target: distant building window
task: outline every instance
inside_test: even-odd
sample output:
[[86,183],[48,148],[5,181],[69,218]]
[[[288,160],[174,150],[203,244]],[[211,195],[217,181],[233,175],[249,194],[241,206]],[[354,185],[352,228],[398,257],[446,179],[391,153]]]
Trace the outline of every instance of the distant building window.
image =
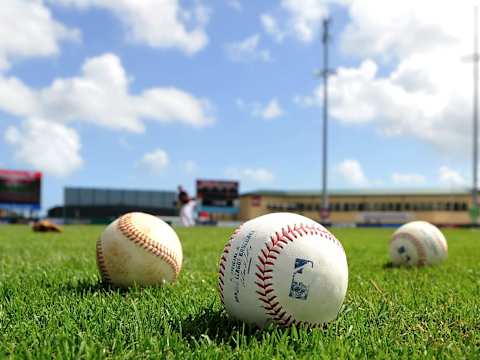
[[465,203],[455,202],[454,205],[454,211],[466,211],[467,209],[467,204]]
[[283,206],[280,204],[268,204],[267,207],[268,210],[273,211],[283,211]]

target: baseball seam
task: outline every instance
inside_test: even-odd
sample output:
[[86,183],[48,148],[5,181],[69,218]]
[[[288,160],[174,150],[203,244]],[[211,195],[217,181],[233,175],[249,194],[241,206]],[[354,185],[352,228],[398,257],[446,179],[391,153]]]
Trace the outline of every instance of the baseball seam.
[[157,243],[149,236],[137,228],[132,221],[132,213],[121,216],[118,222],[118,228],[122,234],[135,244],[142,247],[143,249],[160,258],[168,264],[174,271],[174,279],[176,279],[180,271],[180,265],[177,256],[174,251],[162,245]]
[[[264,247],[260,251],[256,265],[257,270],[255,274],[257,281],[255,281],[257,288],[256,292],[258,300],[262,303],[262,306],[269,317],[278,324],[282,326],[290,326],[291,324],[300,325],[306,322],[295,320],[292,314],[290,314],[285,310],[278,300],[274,285],[272,281],[275,263],[285,246],[299,238],[309,235],[318,235],[322,238],[332,242],[344,252],[342,245],[333,235],[320,226],[299,224],[301,225],[288,226],[274,233],[270,238],[270,242],[266,242]],[[306,323],[309,325],[319,325],[317,324]]]
[[225,305],[224,300],[224,280],[226,268],[227,257],[231,247],[233,239],[237,235],[240,230],[241,227],[237,227],[239,228],[235,229],[224,248],[222,255],[220,259],[219,266],[218,287],[220,295],[220,299],[223,305]]
[[420,241],[414,236],[408,233],[404,232],[399,232],[401,233],[396,234],[394,238],[393,237],[392,242],[394,241],[401,236],[404,237],[412,243],[416,249],[418,257],[418,266],[424,266],[427,262],[426,250],[421,241]]
[[112,283],[112,282],[107,270],[103,253],[101,241],[101,238],[98,238],[96,244],[96,254],[97,266],[98,268],[103,282],[110,284]]

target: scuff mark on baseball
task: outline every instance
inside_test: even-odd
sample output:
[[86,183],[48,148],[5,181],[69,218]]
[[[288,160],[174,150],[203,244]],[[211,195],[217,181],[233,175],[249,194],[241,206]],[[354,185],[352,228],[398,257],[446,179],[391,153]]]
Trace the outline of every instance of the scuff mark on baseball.
[[410,266],[420,266],[437,264],[446,260],[448,253],[448,247],[446,238],[440,230],[432,224],[425,221],[413,221],[400,226],[394,233],[390,241],[389,250],[390,257],[393,265],[397,266],[401,265]]
[[181,243],[175,231],[164,221],[152,215],[139,212],[134,212],[123,215],[108,225],[99,238],[96,245],[97,265],[103,281],[112,285],[120,287],[128,287],[135,284],[139,286],[161,285],[166,282],[174,282],[178,276],[181,269],[183,256]]

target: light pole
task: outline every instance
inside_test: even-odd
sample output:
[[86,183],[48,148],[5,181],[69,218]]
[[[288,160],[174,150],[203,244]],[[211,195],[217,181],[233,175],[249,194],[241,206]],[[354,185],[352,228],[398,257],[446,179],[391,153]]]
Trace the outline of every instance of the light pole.
[[473,173],[472,196],[471,217],[473,227],[478,224],[478,217],[479,213],[478,202],[478,192],[477,188],[478,178],[478,77],[479,73],[478,68],[478,64],[480,60],[480,55],[478,51],[478,9],[476,5],[474,8],[474,52],[470,59],[473,63]]
[[323,35],[322,39],[323,47],[323,70],[321,74],[323,78],[323,131],[322,142],[323,146],[322,159],[322,191],[321,216],[322,220],[326,220],[329,216],[329,204],[327,188],[328,176],[328,78],[331,74],[328,62],[328,46],[330,38],[329,27],[331,20],[327,18],[323,20]]

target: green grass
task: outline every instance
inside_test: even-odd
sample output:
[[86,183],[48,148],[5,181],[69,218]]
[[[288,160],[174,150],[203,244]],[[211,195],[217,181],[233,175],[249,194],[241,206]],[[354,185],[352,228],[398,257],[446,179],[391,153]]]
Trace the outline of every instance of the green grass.
[[345,303],[337,320],[320,329],[284,329],[272,327],[261,331],[230,318],[223,310],[216,289],[218,258],[232,229],[211,228],[177,229],[184,248],[183,268],[178,283],[160,288],[136,288],[124,291],[105,288],[100,284],[95,261],[95,241],[103,228],[95,226],[68,226],[63,234],[33,234],[29,228],[21,226],[0,226],[0,357],[31,358],[209,358],[217,359],[234,358],[268,359],[275,358],[438,358],[480,358],[480,232],[467,230],[445,230],[449,245],[449,259],[443,265],[418,269],[385,268],[388,261],[387,244],[392,231],[383,229],[333,229],[346,249],[349,265],[349,287]]

